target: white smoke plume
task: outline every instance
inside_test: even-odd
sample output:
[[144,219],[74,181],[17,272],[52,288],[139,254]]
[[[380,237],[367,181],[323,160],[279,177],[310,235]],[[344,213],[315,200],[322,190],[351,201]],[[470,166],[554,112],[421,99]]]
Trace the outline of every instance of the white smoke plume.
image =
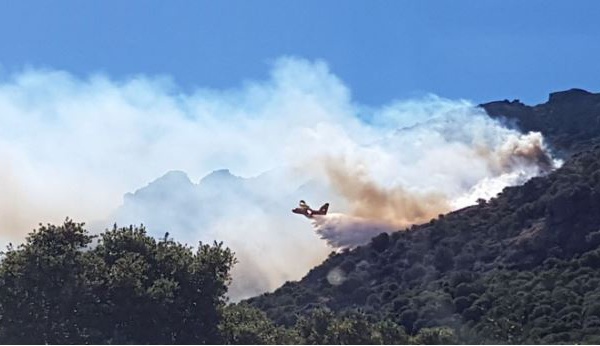
[[313,217],[312,222],[317,234],[321,236],[327,243],[331,247],[338,250],[352,248],[358,245],[368,243],[370,239],[382,233],[387,233],[399,230],[393,225],[385,222],[337,213],[330,213],[327,215],[317,215]]
[[[556,164],[548,154],[540,134],[521,134],[486,116],[484,112],[466,100],[453,101],[432,96],[406,101],[393,101],[381,107],[366,107],[353,100],[349,90],[322,61],[312,62],[295,58],[281,58],[275,62],[268,80],[248,82],[232,90],[199,89],[189,93],[181,91],[169,79],[140,76],[118,81],[100,74],[81,79],[63,71],[27,70],[0,80],[0,240],[18,242],[40,222],[60,223],[66,217],[94,223],[97,232],[114,223],[145,223],[156,236],[163,236],[166,227],[174,239],[189,242],[223,240],[236,251],[240,262],[235,270],[232,296],[240,298],[277,287],[286,280],[299,279],[311,267],[321,262],[330,250],[362,244],[377,233],[423,222],[460,206],[473,204],[477,198],[495,196],[501,189],[552,169]],[[194,182],[221,167],[250,182],[246,192],[203,191],[204,204],[210,196],[223,201],[206,206],[207,214],[197,215],[197,210],[189,207],[196,199],[158,185],[156,198],[168,219],[157,222],[148,210],[116,214],[126,192],[132,192],[172,169],[186,172]],[[329,201],[334,214],[314,220],[316,234],[303,217],[289,213],[299,198],[317,204]],[[203,184],[188,183],[191,190]]]

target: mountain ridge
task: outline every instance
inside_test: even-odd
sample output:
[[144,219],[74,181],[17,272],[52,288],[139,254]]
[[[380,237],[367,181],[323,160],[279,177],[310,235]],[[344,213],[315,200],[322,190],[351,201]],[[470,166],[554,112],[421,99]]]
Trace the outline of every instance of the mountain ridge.
[[581,89],[573,88],[567,90],[550,93],[547,102],[533,106],[526,105],[517,100],[510,101],[506,100],[484,103],[479,105],[493,118],[503,118],[515,123],[522,131],[540,131],[552,145],[566,156],[583,149],[591,141],[595,143],[600,132],[600,93],[594,93]]

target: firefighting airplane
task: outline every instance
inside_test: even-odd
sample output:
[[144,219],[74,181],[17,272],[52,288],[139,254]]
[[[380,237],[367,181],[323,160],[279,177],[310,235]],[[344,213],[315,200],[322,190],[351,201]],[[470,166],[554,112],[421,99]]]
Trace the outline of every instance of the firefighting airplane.
[[317,210],[314,210],[307,205],[305,201],[301,200],[299,203],[299,207],[292,209],[293,214],[294,213],[303,215],[308,218],[312,218],[315,215],[326,215],[328,210],[329,204],[330,203],[326,203]]

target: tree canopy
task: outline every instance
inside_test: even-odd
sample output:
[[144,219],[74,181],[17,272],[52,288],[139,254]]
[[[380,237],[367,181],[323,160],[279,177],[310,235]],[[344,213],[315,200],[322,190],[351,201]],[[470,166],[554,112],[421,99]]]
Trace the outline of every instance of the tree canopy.
[[220,243],[200,244],[196,249],[168,240],[157,241],[148,235],[143,227],[114,228],[96,237],[89,235],[81,224],[68,220],[61,226],[42,226],[29,235],[22,246],[7,249],[0,265],[0,339],[2,343],[60,344],[111,343],[216,343],[220,341],[219,324],[230,277],[230,270],[235,263],[234,254]]

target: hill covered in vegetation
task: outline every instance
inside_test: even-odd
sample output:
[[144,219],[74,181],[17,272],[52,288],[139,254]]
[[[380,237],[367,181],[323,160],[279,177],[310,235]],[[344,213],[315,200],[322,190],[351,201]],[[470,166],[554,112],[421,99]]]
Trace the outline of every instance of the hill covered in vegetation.
[[374,238],[370,244],[351,251],[332,255],[321,265],[313,269],[300,282],[289,282],[274,292],[250,299],[248,303],[264,311],[279,325],[294,325],[299,317],[319,308],[339,312],[357,310],[376,320],[389,320],[402,325],[408,334],[415,334],[425,328],[446,327],[451,329],[459,342],[478,343],[545,343],[568,342],[598,343],[600,332],[600,212],[600,145],[594,144],[600,133],[596,119],[600,114],[600,95],[578,90],[552,94],[547,103],[533,107],[523,105],[517,101],[494,102],[482,106],[494,116],[502,116],[526,130],[540,130],[547,134],[553,146],[566,153],[573,152],[561,168],[546,176],[532,179],[522,186],[506,188],[497,198],[437,218],[429,223],[391,234],[382,234]]

